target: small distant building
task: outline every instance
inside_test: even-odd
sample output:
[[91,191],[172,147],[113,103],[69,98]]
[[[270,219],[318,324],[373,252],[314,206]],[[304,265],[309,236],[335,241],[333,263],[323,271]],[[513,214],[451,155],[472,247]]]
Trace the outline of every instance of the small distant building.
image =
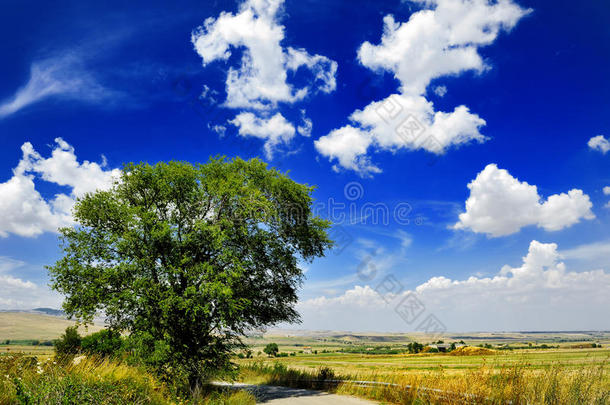
[[308,346],[304,346],[303,349],[303,353],[306,354],[312,354],[312,348]]

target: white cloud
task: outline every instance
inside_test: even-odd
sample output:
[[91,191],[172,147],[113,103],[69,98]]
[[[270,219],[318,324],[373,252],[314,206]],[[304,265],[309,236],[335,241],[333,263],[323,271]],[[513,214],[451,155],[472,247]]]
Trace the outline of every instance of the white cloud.
[[43,286],[39,286],[33,282],[16,277],[8,273],[26,266],[25,262],[8,257],[0,256],[0,309],[29,309],[42,306],[50,306],[57,307],[61,301],[59,295],[49,290]]
[[370,137],[366,132],[349,125],[334,130],[329,134],[320,138],[314,142],[316,148],[318,152],[332,160],[337,159],[339,166],[334,165],[333,168],[337,172],[342,167],[347,169],[351,169],[364,175],[369,175],[372,173],[380,173],[381,169],[374,165],[366,154],[369,147],[372,141]]
[[[3,197],[0,201],[0,237],[7,237],[9,233],[27,237],[33,237],[45,232],[56,232],[59,227],[72,225],[73,221],[71,211],[75,198],[96,190],[106,188],[110,186],[114,178],[119,178],[119,169],[105,170],[97,163],[85,161],[81,163],[77,161],[74,149],[61,138],[55,138],[56,143],[50,158],[43,158],[28,141],[21,146],[23,156],[13,172],[13,176],[5,182],[0,184],[0,193]],[[35,183],[37,178],[54,184],[71,188],[71,194],[58,193],[50,200],[44,199],[37,189]]]
[[509,235],[517,232],[524,226],[535,225],[549,231],[556,231],[575,224],[582,219],[591,219],[596,218],[591,211],[592,204],[588,195],[577,189],[573,189],[565,193],[550,195],[545,202],[539,194],[535,185],[530,185],[526,182],[521,182],[504,169],[499,169],[496,164],[488,164],[468,186],[470,190],[470,195],[466,202],[466,212],[460,214],[458,223],[453,226],[454,229],[467,229],[493,237]]
[[[452,113],[435,112],[431,102],[420,96],[415,97],[395,94],[382,101],[369,104],[364,110],[356,110],[349,119],[360,126],[346,125],[315,141],[315,146],[320,153],[332,159],[336,159],[343,168],[354,170],[364,177],[381,172],[380,168],[372,164],[367,152],[371,145],[381,150],[396,151],[400,149],[415,150],[420,149],[437,154],[442,154],[448,148],[472,141],[483,142],[486,138],[478,131],[486,122],[475,114],[471,114],[466,106],[458,106]],[[397,111],[400,118],[393,120],[388,118],[390,110]]]
[[607,139],[602,135],[598,135],[598,136],[593,137],[588,141],[588,145],[591,149],[596,150],[604,154],[610,151],[610,141]]
[[238,127],[239,135],[245,137],[250,136],[265,140],[264,148],[267,159],[271,159],[276,148],[281,145],[287,145],[295,135],[295,127],[289,122],[279,113],[277,113],[268,119],[260,118],[249,112],[242,112],[229,122]]
[[358,52],[359,61],[371,70],[390,71],[400,83],[399,92],[356,111],[350,117],[351,124],[333,131],[316,141],[316,147],[320,153],[332,160],[336,159],[341,167],[355,171],[364,176],[381,171],[371,161],[367,154],[370,147],[389,151],[421,149],[437,154],[442,154],[449,148],[472,142],[483,142],[486,138],[478,131],[486,122],[463,105],[455,108],[453,112],[435,111],[433,104],[424,97],[428,86],[432,79],[448,75],[457,75],[467,71],[483,72],[487,67],[478,52],[478,48],[491,44],[502,30],[509,31],[528,12],[509,0],[503,0],[493,3],[486,0],[417,0],[421,5],[433,7],[413,13],[407,22],[397,23],[391,15],[384,17],[384,31],[379,45],[364,42]]
[[224,138],[226,134],[226,131],[227,129],[225,125],[212,125],[208,123],[208,128],[215,132],[217,135],[218,133],[219,138]]
[[[605,186],[603,189],[604,196],[605,195],[610,195],[610,186]],[[610,209],[610,201],[608,201],[604,206],[604,208],[606,208]]]
[[[203,25],[193,32],[191,40],[197,52],[203,60],[204,66],[216,60],[228,60],[233,50],[244,49],[239,69],[229,68],[226,81],[227,100],[224,105],[234,108],[245,108],[264,109],[275,107],[278,102],[291,103],[300,100],[314,91],[331,92],[336,88],[335,75],[337,68],[337,63],[321,55],[311,55],[303,49],[287,48],[282,47],[281,43],[284,39],[284,27],[279,23],[278,12],[284,0],[246,0],[241,5],[237,13],[223,12],[216,18],[208,18]],[[310,72],[310,84],[304,87],[296,88],[288,82],[288,72],[293,73],[303,68]]]
[[84,69],[80,60],[73,53],[64,56],[46,59],[33,63],[30,70],[30,76],[28,82],[22,87],[10,98],[0,103],[0,119],[8,116],[30,105],[51,97],[58,97],[70,99],[76,99],[87,102],[100,102],[116,96],[117,93],[102,86],[95,77]]
[[301,135],[307,137],[311,136],[311,133],[313,128],[313,124],[311,119],[306,116],[306,112],[303,108],[301,111],[301,116],[302,124],[298,126],[297,127],[297,132]]
[[[602,329],[608,327],[605,323],[610,302],[607,292],[610,287],[610,274],[600,270],[581,272],[568,272],[558,253],[556,244],[532,241],[521,265],[517,267],[505,266],[494,276],[486,278],[472,276],[463,280],[453,280],[443,276],[433,277],[413,290],[425,307],[425,312],[414,323],[406,324],[393,309],[410,291],[382,296],[374,290],[379,287],[357,286],[336,297],[321,296],[300,302],[299,307],[304,319],[304,327],[312,329],[400,331],[416,330],[419,323],[429,314],[434,314],[451,331],[504,330],[547,330]],[[381,278],[374,285],[381,284]]]
[[7,273],[17,268],[21,267],[25,265],[25,262],[8,257],[4,256],[0,256],[0,273]]
[[562,257],[569,259],[584,260],[588,261],[600,259],[604,259],[610,264],[610,241],[604,241],[602,242],[597,242],[589,244],[582,245],[566,250],[562,250],[561,253]]
[[447,92],[447,87],[445,86],[436,86],[434,89],[434,93],[441,98],[445,96]]

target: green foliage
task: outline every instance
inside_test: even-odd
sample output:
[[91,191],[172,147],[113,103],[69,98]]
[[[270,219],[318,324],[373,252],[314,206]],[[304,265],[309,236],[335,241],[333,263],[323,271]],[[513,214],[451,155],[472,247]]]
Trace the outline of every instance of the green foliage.
[[123,340],[118,332],[107,329],[103,329],[98,332],[94,333],[83,338],[81,343],[82,351],[90,355],[94,355],[104,357],[119,355],[123,344]]
[[101,362],[89,362],[76,367],[50,361],[42,363],[33,358],[20,355],[1,355],[0,360],[0,404],[90,404],[94,403],[113,404],[169,404],[175,402],[165,398],[169,393],[161,387],[150,377],[135,369],[124,366]]
[[408,352],[413,354],[421,352],[423,350],[424,346],[423,344],[416,342],[409,342],[411,343],[407,344],[407,350]]
[[95,358],[84,359],[79,365],[58,363],[51,360],[40,362],[36,358],[25,356],[21,354],[11,355],[0,354],[0,404],[5,405],[29,404],[36,405],[67,405],[96,404],[121,405],[125,404],[142,405],[255,405],[255,397],[244,391],[233,392],[207,385],[187,397],[180,397],[177,388],[171,385],[163,384],[140,367],[132,367],[115,360]]
[[75,325],[71,327],[67,327],[63,335],[58,339],[53,342],[54,344],[56,354],[60,359],[69,358],[81,352],[81,348],[82,338],[79,334]]
[[275,343],[268,343],[263,350],[269,357],[273,356],[277,356],[277,355],[279,351],[278,345]]
[[312,186],[299,184],[257,159],[250,160],[216,158],[201,166],[178,162],[126,165],[120,180],[109,190],[87,194],[76,202],[73,214],[79,226],[61,229],[63,257],[49,268],[53,288],[66,296],[63,307],[67,314],[89,323],[99,311],[106,314],[111,330],[130,332],[132,349],[147,363],[168,378],[187,378],[191,388],[217,371],[231,371],[231,352],[244,346],[240,338],[246,331],[283,322],[295,322],[300,319],[294,307],[303,275],[297,263],[323,255],[332,243],[325,232],[331,224],[312,214]]

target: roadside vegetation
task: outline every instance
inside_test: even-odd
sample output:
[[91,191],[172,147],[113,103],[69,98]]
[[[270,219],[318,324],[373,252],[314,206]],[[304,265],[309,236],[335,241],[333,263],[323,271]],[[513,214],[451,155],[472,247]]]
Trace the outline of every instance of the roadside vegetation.
[[[515,404],[553,404],[557,405],[588,404],[610,404],[610,388],[607,377],[608,363],[575,369],[566,368],[559,364],[554,364],[540,370],[529,369],[526,364],[519,363],[508,366],[498,364],[492,365],[484,364],[461,374],[448,376],[442,366],[421,373],[404,375],[399,373],[392,375],[375,373],[337,374],[331,368],[323,367],[313,370],[291,368],[282,363],[265,363],[260,361],[242,364],[241,379],[245,382],[259,384],[281,385],[298,388],[322,389],[337,393],[354,395],[375,400],[398,404]],[[388,383],[378,385],[373,382]]]
[[130,366],[126,362],[96,357],[75,357],[68,362],[51,359],[40,362],[37,358],[18,354],[0,354],[0,405],[28,405],[41,404],[50,405],[111,404],[164,404],[250,405],[255,403],[255,397],[245,392],[231,392],[208,386],[202,386],[194,393],[182,394],[181,388],[162,382],[142,367]]

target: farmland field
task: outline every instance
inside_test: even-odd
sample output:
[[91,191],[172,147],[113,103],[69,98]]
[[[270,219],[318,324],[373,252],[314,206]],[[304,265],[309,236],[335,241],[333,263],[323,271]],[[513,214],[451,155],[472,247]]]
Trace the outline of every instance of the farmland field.
[[[580,333],[515,334],[477,334],[466,336],[445,336],[445,342],[464,342],[466,346],[449,353],[426,353],[406,354],[406,342],[414,337],[373,335],[363,336],[318,337],[274,336],[259,337],[252,349],[252,358],[239,358],[242,369],[240,379],[246,383],[286,385],[298,387],[323,388],[340,393],[355,395],[388,403],[407,404],[422,403],[463,404],[464,395],[479,399],[473,402],[514,403],[556,403],[561,404],[610,402],[610,347],[607,333]],[[266,342],[277,341],[280,351],[278,357],[269,357],[260,353]],[[349,381],[376,381],[392,385],[354,384]],[[421,342],[432,344],[429,337],[417,336]],[[328,384],[319,383],[327,380],[349,382]]]
[[[275,358],[257,357],[258,361],[272,364],[278,362],[295,369],[314,371],[322,367],[329,367],[337,374],[353,376],[358,379],[369,379],[390,382],[399,377],[420,376],[424,373],[442,371],[446,377],[463,375],[469,371],[473,371],[484,365],[494,368],[510,367],[517,365],[521,368],[534,371],[547,369],[551,366],[558,366],[564,369],[579,369],[587,366],[608,364],[610,360],[610,349],[555,349],[535,351],[501,352],[492,355],[476,356],[453,356],[449,354],[379,355],[324,353],[316,355],[306,355],[298,354],[294,356]],[[610,374],[606,373],[606,380],[610,381]],[[241,363],[248,363],[246,359]]]
[[[355,395],[387,403],[411,404],[420,401],[431,403],[459,403],[463,395],[474,395],[503,402],[507,400],[543,403],[549,398],[561,398],[560,404],[583,403],[607,403],[610,399],[610,334],[606,332],[544,332],[446,334],[442,336],[444,345],[453,343],[465,346],[451,353],[408,353],[409,344],[416,341],[429,346],[439,343],[440,338],[418,334],[357,334],[337,332],[299,332],[275,331],[245,339],[250,351],[235,353],[235,361],[242,366],[238,379],[246,383],[281,385],[330,390],[339,393]],[[53,348],[47,345],[50,339],[58,337],[64,328],[72,323],[61,318],[30,314],[5,314],[0,320],[0,330],[11,330],[10,334],[0,335],[0,355],[19,353],[35,356],[43,362],[53,357]],[[396,384],[391,387],[342,384],[331,386],[322,386],[317,383],[321,379],[357,380],[374,381]],[[425,396],[426,389],[457,393],[455,398],[445,401]],[[276,343],[280,349],[277,357],[268,357],[263,351],[268,343]],[[405,390],[404,386],[423,387],[424,391]]]

